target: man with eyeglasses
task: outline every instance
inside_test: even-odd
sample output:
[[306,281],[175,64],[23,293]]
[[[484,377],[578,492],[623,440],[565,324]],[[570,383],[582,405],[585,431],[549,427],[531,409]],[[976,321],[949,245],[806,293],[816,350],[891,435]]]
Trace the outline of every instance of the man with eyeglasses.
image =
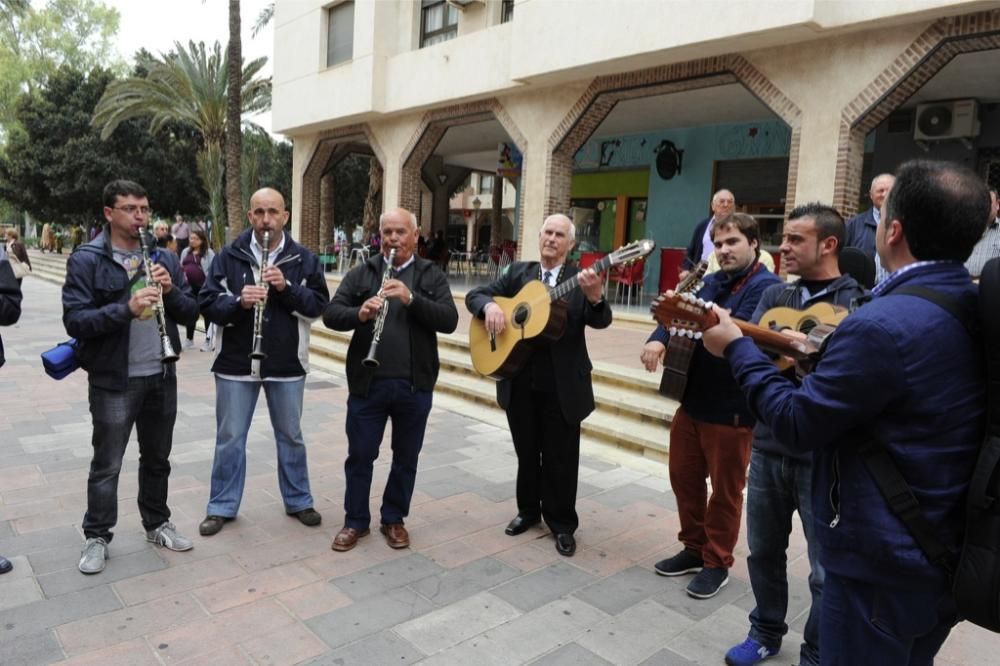
[[133,181],[117,180],[105,186],[103,214],[108,223],[106,229],[93,240],[79,247],[68,259],[62,295],[66,331],[78,341],[77,358],[88,374],[93,454],[87,488],[87,508],[82,525],[86,542],[77,568],[86,575],[103,572],[117,519],[118,481],[125,449],[134,424],[140,452],[138,467],[138,506],[147,541],[174,551],[189,551],[194,544],[175,530],[167,503],[169,464],[177,402],[175,364],[162,362],[160,330],[152,309],[162,300],[166,318],[166,331],[175,350],[181,349],[177,325],[193,324],[199,313],[176,256],[169,252],[153,252],[152,278],[159,286],[147,286],[139,235],[146,230],[150,212],[146,191]]
[[[217,437],[206,517],[199,526],[201,536],[213,536],[238,515],[246,476],[246,441],[256,404],[262,387],[266,398],[277,449],[278,479],[285,512],[310,528],[321,524],[321,515],[315,511],[308,478],[306,448],[300,425],[308,360],[310,323],[321,315],[330,298],[323,270],[316,255],[293,240],[284,227],[289,217],[282,194],[266,187],[252,194],[248,216],[251,226],[215,257],[198,298],[203,315],[216,326],[214,340],[216,356],[211,370],[215,373]],[[250,358],[258,332],[264,358]],[[262,317],[255,315],[258,306],[264,307]],[[269,240],[264,248],[265,232]]]

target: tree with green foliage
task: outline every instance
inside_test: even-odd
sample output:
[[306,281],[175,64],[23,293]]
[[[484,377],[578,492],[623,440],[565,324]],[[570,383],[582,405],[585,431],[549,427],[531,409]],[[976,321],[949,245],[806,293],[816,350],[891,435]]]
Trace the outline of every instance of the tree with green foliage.
[[[177,42],[176,52],[142,63],[147,73],[145,77],[135,77],[111,83],[95,109],[93,124],[100,129],[102,138],[108,138],[121,123],[132,118],[149,117],[151,132],[160,132],[171,120],[196,128],[202,138],[203,146],[198,161],[203,184],[209,197],[216,246],[224,243],[223,222],[226,218],[223,187],[225,135],[228,129],[226,117],[228,80],[227,73],[227,59],[217,41],[210,51],[203,43],[191,43],[186,47]],[[242,114],[253,114],[270,109],[271,81],[258,75],[267,58],[259,58],[244,64],[242,71]]]
[[149,119],[135,119],[121,123],[107,141],[102,141],[91,120],[95,107],[114,77],[108,70],[96,69],[87,74],[64,65],[33,93],[22,93],[16,107],[17,127],[10,137],[4,156],[0,156],[0,197],[40,220],[63,224],[79,222],[86,226],[101,218],[101,191],[107,182],[116,178],[126,178],[140,182],[148,189],[152,206],[159,215],[169,216],[176,212],[191,214],[204,210],[205,204],[195,165],[200,138],[194,129],[172,122],[155,136],[149,132]]
[[244,130],[242,140],[242,185],[243,199],[241,203],[244,211],[249,209],[249,198],[255,190],[265,187],[270,187],[282,193],[286,199],[286,209],[291,209],[291,185],[292,145],[286,141],[277,142],[266,132],[251,130]]
[[15,103],[21,93],[34,91],[64,65],[82,71],[88,71],[97,65],[116,72],[125,72],[125,63],[115,54],[113,42],[119,23],[119,12],[98,0],[49,0],[36,8],[29,0],[0,0],[0,144],[10,131],[15,119]]

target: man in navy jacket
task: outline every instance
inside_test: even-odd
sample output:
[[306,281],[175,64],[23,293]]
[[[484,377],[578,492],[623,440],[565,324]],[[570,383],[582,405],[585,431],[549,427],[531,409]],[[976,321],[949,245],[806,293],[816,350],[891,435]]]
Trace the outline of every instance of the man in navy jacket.
[[93,454],[87,486],[87,510],[82,524],[86,543],[77,568],[85,575],[103,572],[117,517],[119,473],[129,436],[135,425],[140,453],[138,476],[138,506],[147,541],[178,552],[193,548],[192,542],[178,533],[171,522],[167,499],[172,433],[176,415],[176,365],[161,362],[161,337],[153,310],[162,297],[167,332],[174,350],[181,350],[177,324],[193,323],[199,313],[175,254],[156,250],[152,257],[152,278],[160,287],[147,286],[139,237],[147,227],[150,211],[146,190],[133,181],[117,180],[105,186],[103,212],[108,223],[105,231],[73,252],[68,261],[62,295],[65,331],[80,342],[77,354],[81,367],[88,372]]
[[[681,552],[655,564],[657,574],[668,576],[698,573],[687,587],[687,593],[694,598],[711,598],[728,582],[728,571],[734,562],[733,553],[738,537],[754,421],[725,361],[713,357],[699,345],[695,348],[688,374],[688,383],[670,427],[669,476],[677,501],[681,529],[678,538],[685,547]],[[735,317],[746,320],[751,317],[764,290],[781,280],[760,263],[759,228],[755,219],[743,212],[715,221],[712,238],[722,270],[708,275],[698,297],[730,309]],[[653,372],[664,358],[669,333],[659,325],[647,342],[640,358],[648,371]],[[712,494],[709,498],[705,482],[706,476],[712,480]]]
[[[246,471],[246,439],[260,390],[264,389],[276,442],[279,486],[286,512],[311,528],[320,524],[322,516],[315,511],[309,483],[305,444],[300,425],[308,360],[310,322],[320,316],[329,298],[325,275],[316,255],[296,242],[283,229],[289,217],[282,194],[265,187],[252,194],[248,216],[251,226],[215,257],[199,297],[202,312],[216,327],[215,338],[216,356],[211,370],[215,373],[217,434],[207,515],[198,528],[203,537],[219,533],[224,523],[237,517],[243,493]],[[255,337],[256,307],[264,306],[261,328],[263,359],[250,359]],[[269,232],[268,265],[261,271],[264,256],[263,235]]]
[[716,220],[726,217],[732,213],[735,207],[735,197],[729,190],[721,189],[714,194],[711,201],[711,216],[701,221],[696,225],[683,262],[681,279],[702,260],[707,260],[714,251],[714,247],[711,241],[711,232]]
[[875,241],[876,229],[880,220],[880,214],[882,206],[895,181],[893,174],[884,173],[877,176],[872,180],[869,193],[870,198],[873,204],[872,208],[851,218],[847,223],[847,236],[844,247],[855,247],[861,250],[875,262],[876,268],[875,283],[880,282],[887,276],[887,272],[880,262],[876,252]]
[[964,532],[964,500],[984,432],[985,388],[982,351],[960,320],[935,303],[904,291],[911,287],[927,288],[954,300],[959,307],[974,311],[977,293],[963,264],[986,226],[991,203],[985,183],[968,168],[944,162],[911,161],[899,168],[876,233],[876,248],[890,276],[875,288],[873,300],[849,316],[830,337],[821,360],[799,387],[778,375],[773,365],[719,308],[720,324],[705,333],[705,347],[728,360],[755,413],[783,444],[803,450],[813,449],[813,513],[821,563],[826,571],[820,624],[822,664],[929,664],[958,619],[945,571],[931,563],[879,491],[858,449],[873,436],[885,446],[940,540],[956,552]]

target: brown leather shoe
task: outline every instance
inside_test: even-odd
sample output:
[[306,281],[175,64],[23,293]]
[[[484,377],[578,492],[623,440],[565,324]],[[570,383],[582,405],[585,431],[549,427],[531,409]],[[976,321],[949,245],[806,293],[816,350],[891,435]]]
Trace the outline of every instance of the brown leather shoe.
[[388,545],[392,548],[396,549],[407,548],[409,545],[409,539],[407,531],[402,523],[394,523],[392,524],[383,524],[380,528],[381,533],[385,535]]
[[338,533],[335,537],[331,546],[332,550],[341,552],[350,550],[355,546],[360,538],[366,536],[371,532],[368,528],[361,531],[354,528],[350,528],[345,526]]

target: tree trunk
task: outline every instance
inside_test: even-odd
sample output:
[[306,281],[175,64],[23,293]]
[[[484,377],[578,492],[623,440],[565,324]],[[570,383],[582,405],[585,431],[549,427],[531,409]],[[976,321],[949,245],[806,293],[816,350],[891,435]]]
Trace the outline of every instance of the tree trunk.
[[382,211],[381,193],[383,180],[383,171],[377,158],[372,157],[370,161],[368,191],[366,196],[364,209],[362,242],[365,242],[370,234],[378,232],[379,221]]
[[243,229],[243,215],[242,176],[241,162],[242,152],[241,112],[242,106],[241,93],[242,85],[241,75],[242,65],[240,0],[229,0],[229,42],[227,52],[227,102],[225,144],[225,172],[226,210],[229,227],[229,239],[235,239]]

